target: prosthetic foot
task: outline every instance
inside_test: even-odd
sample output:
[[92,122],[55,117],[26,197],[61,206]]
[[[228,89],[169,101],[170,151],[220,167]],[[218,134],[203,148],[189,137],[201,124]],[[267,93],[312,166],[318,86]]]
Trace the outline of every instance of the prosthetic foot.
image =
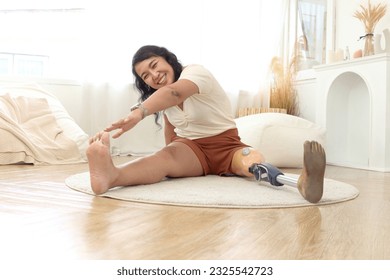
[[315,141],[306,141],[304,144],[304,152],[303,169],[298,179],[293,178],[286,176],[277,168],[267,163],[257,163],[251,165],[248,171],[253,174],[258,181],[264,181],[268,182],[272,185],[277,186],[287,185],[297,187],[302,196],[308,201],[312,203],[316,203],[322,199],[324,183],[324,176],[326,164],[326,158],[325,151],[319,143]]

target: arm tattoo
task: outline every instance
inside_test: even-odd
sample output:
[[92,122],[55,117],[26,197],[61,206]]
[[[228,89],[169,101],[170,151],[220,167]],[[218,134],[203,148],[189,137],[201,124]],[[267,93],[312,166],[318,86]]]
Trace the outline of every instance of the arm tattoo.
[[172,89],[171,94],[172,96],[179,97],[179,93],[177,91],[173,90]]

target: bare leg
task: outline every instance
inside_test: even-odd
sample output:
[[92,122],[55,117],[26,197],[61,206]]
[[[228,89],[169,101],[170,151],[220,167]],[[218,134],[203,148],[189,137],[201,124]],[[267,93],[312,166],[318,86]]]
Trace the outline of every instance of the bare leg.
[[253,174],[249,172],[249,167],[254,163],[260,163],[264,162],[264,157],[259,151],[252,148],[243,148],[238,150],[234,153],[234,154],[231,165],[231,170],[232,170],[234,174],[241,176],[248,177],[253,177]]
[[304,144],[304,164],[302,172],[298,180],[297,186],[302,196],[308,201],[312,203],[316,203],[322,198],[323,192],[324,175],[325,171],[326,163],[326,157],[325,152],[323,148],[318,142],[312,141],[313,142],[307,141]]
[[182,177],[199,176],[203,175],[203,169],[198,159],[193,151],[186,144],[174,142],[165,147],[161,150],[150,156],[144,157],[130,162],[124,165],[117,167],[113,164],[110,152],[109,132],[99,134],[90,140],[90,145],[87,150],[87,155],[89,164],[91,185],[93,190],[96,194],[101,194],[114,187],[119,186],[129,186],[143,184],[149,184],[158,182],[167,177]]

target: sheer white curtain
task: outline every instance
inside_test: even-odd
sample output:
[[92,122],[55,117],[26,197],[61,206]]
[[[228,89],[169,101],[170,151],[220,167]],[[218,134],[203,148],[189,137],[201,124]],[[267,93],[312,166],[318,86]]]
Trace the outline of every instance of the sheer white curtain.
[[248,87],[241,85],[237,99],[237,113],[240,108],[253,107],[258,107],[269,108],[269,81],[270,77],[269,68],[271,60],[274,56],[278,56],[283,57],[284,53],[284,43],[288,22],[288,17],[290,2],[289,0],[276,0],[274,1],[260,1],[259,12],[259,25],[256,36],[255,44],[253,50],[247,54],[247,60],[253,62],[248,66],[252,68],[249,72],[253,74],[249,76],[252,82],[248,82]]

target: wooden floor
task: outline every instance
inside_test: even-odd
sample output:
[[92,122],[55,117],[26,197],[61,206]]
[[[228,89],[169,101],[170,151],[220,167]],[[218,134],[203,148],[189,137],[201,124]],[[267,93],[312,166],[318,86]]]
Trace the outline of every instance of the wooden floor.
[[[75,260],[86,259],[140,259],[144,260],[157,259],[184,259],[188,260],[201,259],[266,259],[270,260],[315,259],[390,259],[390,173],[386,173],[327,166],[326,177],[355,185],[360,191],[359,197],[350,201],[326,206],[277,209],[219,209],[164,206],[128,202],[91,196],[69,189],[64,183],[65,178],[75,173],[87,171],[87,164],[58,166],[0,166],[0,258],[69,259]],[[288,170],[288,172],[299,173],[299,170]],[[125,160],[121,157],[117,162]]]

